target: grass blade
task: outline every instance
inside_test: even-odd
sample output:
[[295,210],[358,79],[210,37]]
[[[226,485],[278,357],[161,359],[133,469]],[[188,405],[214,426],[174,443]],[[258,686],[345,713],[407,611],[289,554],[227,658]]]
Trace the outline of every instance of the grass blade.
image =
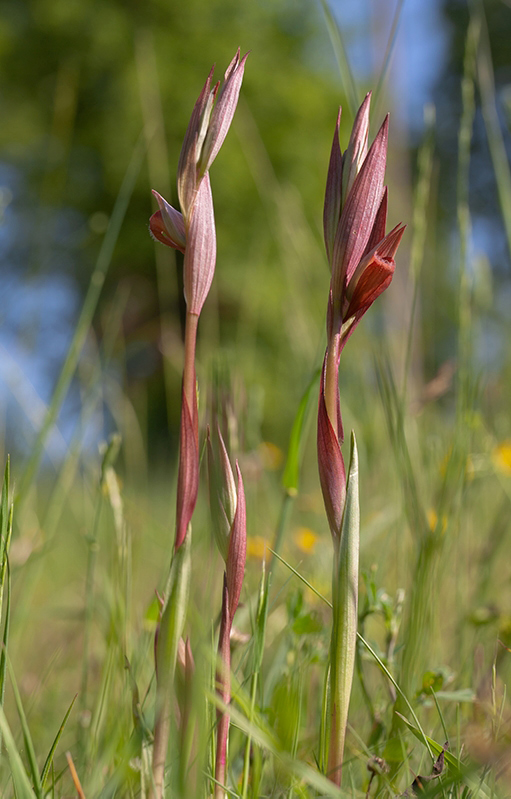
[[[10,460],[8,456],[6,465],[0,509],[0,624],[2,620],[3,597],[5,585],[7,584],[7,600],[3,636],[3,644],[0,656],[0,707],[4,705],[6,666],[7,668],[7,650],[10,626],[10,608],[11,586],[8,556],[12,533],[13,519],[13,505],[9,506],[8,496],[9,492]],[[1,749],[1,733],[0,735],[0,751]]]
[[286,463],[283,474],[282,480],[282,484],[286,491],[293,496],[298,493],[299,475],[305,435],[307,430],[307,424],[317,383],[321,370],[317,369],[310,380],[300,401],[293,423],[290,438]]
[[359,105],[358,94],[354,77],[348,59],[346,49],[339,26],[333,15],[327,0],[320,0],[321,5],[337,62],[343,85],[347,95],[349,109],[353,119]]
[[[261,578],[258,605],[256,614],[254,636],[254,649],[253,654],[254,660],[253,671],[251,681],[249,720],[253,720],[256,702],[256,696],[258,680],[263,658],[267,616],[268,612],[269,580],[265,573],[264,560],[263,562],[263,569]],[[247,737],[244,758],[243,779],[241,793],[242,799],[247,799],[248,793],[252,739],[249,733]]]
[[[8,498],[10,474],[10,459],[8,455],[6,463],[0,506],[0,566],[3,566],[6,548],[9,512],[9,503]],[[3,583],[0,579],[0,590]],[[1,617],[1,603],[0,605],[0,619]],[[1,601],[1,594],[0,596],[0,603]]]
[[12,666],[7,657],[7,664],[15,702],[21,724],[23,737],[35,794],[39,799],[43,799],[43,793],[35,751],[23,705]]
[[78,695],[76,693],[67,711],[56,735],[45,762],[41,775],[41,785],[44,787],[45,782],[53,762],[53,760],[57,746],[74,705]]
[[497,107],[494,75],[488,31],[484,14],[483,2],[479,2],[471,4],[477,8],[474,14],[480,26],[480,39],[477,60],[478,82],[481,95],[482,113],[486,128],[488,143],[493,164],[495,177],[509,253],[511,253],[511,171],[500,124]]
[[3,708],[0,707],[0,731],[4,740],[11,769],[11,772],[17,799],[36,799],[36,795],[33,790],[25,770],[20,756],[18,752],[17,746],[4,713]]

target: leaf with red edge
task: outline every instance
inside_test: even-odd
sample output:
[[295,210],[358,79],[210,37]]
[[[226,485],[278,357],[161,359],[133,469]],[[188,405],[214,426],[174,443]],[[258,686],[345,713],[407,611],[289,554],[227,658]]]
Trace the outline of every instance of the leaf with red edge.
[[237,608],[244,578],[246,558],[246,505],[242,475],[237,461],[236,467],[238,482],[236,511],[230,534],[228,557],[226,563],[227,583],[229,599],[229,613],[232,621]]
[[325,507],[332,535],[335,539],[339,539],[346,494],[346,474],[340,444],[328,416],[324,394],[324,384],[325,366],[324,364],[319,397],[317,443],[318,464],[320,480]]

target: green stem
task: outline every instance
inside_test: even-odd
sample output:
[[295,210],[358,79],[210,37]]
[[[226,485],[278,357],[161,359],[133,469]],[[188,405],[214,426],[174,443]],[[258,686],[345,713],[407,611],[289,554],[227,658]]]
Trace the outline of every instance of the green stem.
[[[94,579],[98,547],[97,539],[99,524],[103,502],[101,495],[101,486],[100,489],[100,494],[95,513],[91,535],[87,539],[88,548],[87,553],[87,560],[85,584],[85,597],[84,630],[80,698],[80,707],[82,714],[87,706],[87,695],[89,664],[89,655],[91,631],[94,613]],[[80,737],[83,743],[83,735],[86,728],[80,726],[81,733]]]
[[[249,733],[247,737],[245,749],[243,775],[241,793],[242,799],[247,799],[248,793],[248,788],[250,765],[250,754],[252,743],[252,737]],[[256,700],[258,676],[258,672],[254,672],[252,676],[251,685],[249,720],[250,724],[253,722]]]

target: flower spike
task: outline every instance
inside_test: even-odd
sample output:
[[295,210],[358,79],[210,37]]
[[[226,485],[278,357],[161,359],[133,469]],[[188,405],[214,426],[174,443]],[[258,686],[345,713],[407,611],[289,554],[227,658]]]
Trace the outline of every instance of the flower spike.
[[347,149],[342,156],[339,143],[340,110],[337,118],[328,171],[323,219],[326,253],[332,271],[327,308],[327,346],[321,376],[318,411],[317,450],[320,482],[334,549],[334,569],[332,589],[333,622],[330,655],[330,734],[328,758],[328,773],[331,780],[340,787],[345,736],[356,646],[358,587],[359,510],[358,499],[358,464],[355,440],[352,435],[352,454],[347,478],[342,452],[343,432],[338,381],[341,352],[361,318],[374,301],[390,284],[395,268],[394,258],[405,228],[399,224],[385,236],[388,196],[384,183],[388,132],[387,115],[368,152],[369,109],[371,96],[369,92],[358,110]]

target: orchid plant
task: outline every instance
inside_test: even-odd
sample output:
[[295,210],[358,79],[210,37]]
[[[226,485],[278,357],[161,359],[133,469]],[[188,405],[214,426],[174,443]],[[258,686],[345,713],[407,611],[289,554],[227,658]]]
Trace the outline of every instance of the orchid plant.
[[153,754],[152,797],[159,799],[164,796],[164,778],[172,709],[171,699],[178,648],[184,624],[189,591],[191,522],[197,498],[199,479],[199,439],[195,360],[198,321],[213,279],[216,261],[216,233],[209,170],[225,139],[234,115],[243,78],[247,54],[241,59],[239,49],[227,69],[222,84],[218,82],[212,87],[213,67],[195,104],[184,140],[178,164],[177,188],[181,211],[176,210],[157,191],[153,192],[160,208],[150,218],[150,232],[156,240],[184,253],[184,291],[187,310],[186,314],[178,479],[174,554],[162,612],[156,650],[157,696]]
[[388,132],[388,115],[368,151],[369,116],[371,95],[367,94],[357,113],[346,152],[342,154],[339,143],[340,109],[338,115],[330,157],[323,216],[325,245],[331,271],[330,289],[327,310],[327,345],[321,376],[319,399],[317,441],[319,473],[323,497],[334,546],[334,559],[332,593],[333,619],[330,658],[330,720],[327,773],[335,784],[340,785],[346,725],[355,658],[358,594],[359,513],[358,498],[358,460],[354,435],[352,439],[350,469],[347,477],[341,447],[344,439],[339,392],[339,367],[342,350],[366,311],[391,282],[395,267],[394,257],[405,229],[401,224],[385,234],[388,194],[384,185]]

